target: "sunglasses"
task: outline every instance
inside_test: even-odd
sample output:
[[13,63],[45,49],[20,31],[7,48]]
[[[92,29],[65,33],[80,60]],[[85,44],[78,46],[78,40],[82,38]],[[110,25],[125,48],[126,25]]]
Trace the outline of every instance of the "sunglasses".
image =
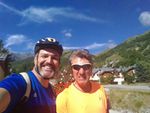
[[91,69],[92,65],[90,64],[79,65],[77,64],[73,64],[71,67],[75,70],[79,71],[82,67],[83,70],[87,70]]

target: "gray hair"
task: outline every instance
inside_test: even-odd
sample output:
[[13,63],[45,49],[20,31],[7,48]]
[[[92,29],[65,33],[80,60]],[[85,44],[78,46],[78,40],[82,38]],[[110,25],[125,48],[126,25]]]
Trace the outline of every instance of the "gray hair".
[[79,57],[80,58],[84,58],[88,60],[92,65],[93,63],[92,56],[94,56],[90,54],[88,50],[84,49],[83,50],[79,49],[80,50],[74,50],[71,55],[69,59],[69,63],[71,64],[71,62],[74,58]]

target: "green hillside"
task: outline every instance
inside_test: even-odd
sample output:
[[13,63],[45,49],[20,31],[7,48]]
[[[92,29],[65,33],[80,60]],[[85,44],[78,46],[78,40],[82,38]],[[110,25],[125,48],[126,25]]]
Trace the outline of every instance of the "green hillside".
[[33,67],[33,57],[31,57],[21,60],[17,60],[11,63],[12,70],[13,74],[15,71],[15,73],[19,73],[24,71],[28,71],[32,69]]
[[[119,67],[123,66],[121,67],[136,65],[138,73],[139,79],[143,78],[145,82],[150,80],[150,32],[146,32],[145,34],[139,35],[135,37],[129,38],[128,40],[114,48],[104,52],[98,55],[97,54],[95,59],[97,63],[96,62],[96,67],[101,67],[105,65],[108,66]],[[144,75],[144,78],[143,77]]]

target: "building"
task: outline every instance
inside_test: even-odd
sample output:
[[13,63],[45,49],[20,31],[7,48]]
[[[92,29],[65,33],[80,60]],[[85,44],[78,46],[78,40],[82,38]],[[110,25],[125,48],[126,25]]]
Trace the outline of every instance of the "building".
[[126,72],[129,76],[133,76],[135,74],[135,70],[136,66],[131,66],[127,67],[121,67],[117,68],[111,67],[105,67],[94,69],[93,74],[93,76],[89,79],[96,81],[94,80],[98,81],[98,78],[100,82],[101,80],[100,81],[101,77],[107,78],[108,77],[112,76],[113,79],[114,77],[113,82],[115,82],[119,85],[120,85],[125,81],[123,73]]
[[0,53],[0,80],[2,80],[5,76],[6,75],[10,72],[9,62],[14,61],[13,56],[12,58],[12,54],[4,53]]

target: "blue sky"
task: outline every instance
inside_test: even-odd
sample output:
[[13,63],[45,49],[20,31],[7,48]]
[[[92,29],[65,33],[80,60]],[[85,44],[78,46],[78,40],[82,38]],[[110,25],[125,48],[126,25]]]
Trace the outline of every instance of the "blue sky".
[[12,52],[18,52],[22,53],[27,52],[33,52],[33,48],[36,41],[44,37],[54,37],[59,40],[62,44],[64,49],[88,49],[92,54],[99,53],[107,49],[112,48],[130,38],[148,31],[150,30],[150,0],[0,0],[0,39],[2,39],[5,46],[7,48]]

